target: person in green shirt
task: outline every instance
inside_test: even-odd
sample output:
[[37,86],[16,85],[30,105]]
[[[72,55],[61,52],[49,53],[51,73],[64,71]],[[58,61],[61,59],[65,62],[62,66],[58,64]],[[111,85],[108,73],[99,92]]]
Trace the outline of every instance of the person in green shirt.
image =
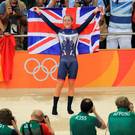
[[[6,108],[2,108],[4,109],[0,109],[0,135],[21,135],[18,129],[14,116],[12,114],[11,110],[10,110]],[[14,127],[12,128],[8,126],[10,126]]]
[[22,135],[54,135],[54,132],[52,128],[51,127],[50,121],[48,117],[49,116],[44,115],[42,111],[40,110],[34,110],[31,115],[31,120],[29,122],[25,122],[25,123],[21,125],[20,131]]
[[110,134],[111,135],[135,135],[135,113],[133,111],[133,104],[129,101],[127,97],[121,96],[123,97],[118,97],[115,102],[116,106],[117,106],[118,110],[115,112],[110,113],[108,119],[108,126]]
[[[100,117],[96,111],[94,106],[92,100],[88,98],[84,98],[86,99],[83,99],[80,106],[81,110],[81,112],[79,114],[75,115],[70,118],[70,131],[71,135],[94,135],[98,134],[96,132],[96,127],[103,129],[107,128],[106,127],[106,125],[102,118]],[[95,116],[90,116],[89,113],[94,113]]]

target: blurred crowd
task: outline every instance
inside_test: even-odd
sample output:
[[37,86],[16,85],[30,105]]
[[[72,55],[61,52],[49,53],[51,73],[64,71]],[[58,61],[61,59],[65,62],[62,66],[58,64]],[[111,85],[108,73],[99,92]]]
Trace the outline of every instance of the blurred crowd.
[[[9,32],[9,33],[18,35],[27,34],[27,14],[29,9],[36,6],[39,7],[53,8],[64,7],[73,7],[92,6],[96,6],[103,7],[104,13],[104,15],[102,15],[99,23],[100,27],[101,35],[100,38],[100,49],[105,49],[105,48],[109,49],[126,48],[135,48],[135,36],[130,34],[126,35],[125,34],[121,35],[110,35],[102,34],[103,33],[117,33],[115,34],[124,33],[130,33],[135,32],[135,3],[131,0],[0,0],[0,34],[2,34],[5,32]],[[15,49],[22,49],[27,50],[27,38],[22,37],[16,39],[17,43],[17,48]]]
[[[80,110],[81,111],[76,114],[71,116],[68,123],[70,128],[70,135],[97,135],[97,129],[95,128],[99,128],[103,130],[107,129],[108,126],[109,135],[135,135],[135,116],[133,103],[131,103],[129,99],[125,96],[121,96],[116,99],[115,104],[117,109],[114,112],[110,112],[109,116],[108,117],[108,124],[106,124],[106,123],[96,110],[96,108],[93,101],[89,98],[85,98],[81,100],[80,106]],[[39,110],[35,110],[31,113],[30,120],[29,118],[27,122],[22,123],[19,128],[18,128],[16,119],[11,110],[7,108],[4,108],[0,109],[0,135],[54,135],[55,133],[51,125],[51,122],[48,116],[43,113],[43,111]],[[105,131],[105,135],[107,135],[106,133]]]

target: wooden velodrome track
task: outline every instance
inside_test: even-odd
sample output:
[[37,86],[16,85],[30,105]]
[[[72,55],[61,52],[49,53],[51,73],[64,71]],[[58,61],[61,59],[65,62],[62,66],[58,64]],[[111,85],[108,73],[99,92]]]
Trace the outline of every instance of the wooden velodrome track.
[[[58,105],[58,109],[59,115],[57,116],[52,116],[51,113],[52,102],[53,90],[55,89],[39,89],[35,88],[37,89],[0,89],[0,108],[10,108],[13,112],[14,116],[15,115],[18,122],[18,126],[20,127],[21,123],[22,123],[29,120],[31,112],[35,109],[39,109],[43,110],[43,112],[49,116],[56,135],[69,135],[69,121],[70,115],[67,114],[66,109],[67,100],[66,95],[66,90],[64,90],[62,94]],[[88,89],[84,88],[76,89],[74,102],[73,104],[73,108],[76,114],[77,113],[78,113],[80,109],[79,110],[80,101],[85,97],[90,97],[94,102],[97,111],[105,120],[107,122],[108,113],[116,110],[115,103],[114,103],[116,98],[123,95],[128,97],[131,101],[131,102],[135,103],[135,87],[108,87],[100,88],[96,87],[98,88],[90,88]],[[105,131],[103,130],[98,130],[98,135],[105,135]],[[108,131],[107,134],[108,135]]]

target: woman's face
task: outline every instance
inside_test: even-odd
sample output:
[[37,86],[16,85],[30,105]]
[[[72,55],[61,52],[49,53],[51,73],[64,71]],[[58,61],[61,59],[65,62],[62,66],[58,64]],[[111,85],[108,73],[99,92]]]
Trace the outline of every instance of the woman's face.
[[71,17],[69,16],[65,16],[63,20],[64,28],[68,29],[72,28],[72,26],[73,22]]

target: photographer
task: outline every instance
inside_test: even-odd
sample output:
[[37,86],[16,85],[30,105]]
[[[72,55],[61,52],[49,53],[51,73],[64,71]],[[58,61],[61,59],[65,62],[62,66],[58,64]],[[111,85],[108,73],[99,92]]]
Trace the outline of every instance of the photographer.
[[129,101],[127,97],[121,96],[123,97],[118,97],[115,102],[116,105],[118,110],[116,112],[110,113],[108,120],[108,123],[110,135],[135,135],[135,114],[133,110],[133,104]]
[[[0,135],[21,135],[17,127],[17,125],[13,115],[12,116],[12,112],[8,109],[6,108],[2,109],[0,111]],[[15,129],[13,129],[8,126],[11,126]]]
[[[70,118],[70,129],[71,135],[94,135],[98,134],[96,132],[96,127],[101,128],[99,129],[104,129],[106,128],[106,124],[105,123],[102,119],[98,114],[95,109],[95,108],[91,99],[87,98],[83,99],[80,106],[81,110],[81,112],[79,114],[75,115]],[[89,113],[92,113],[96,116],[90,116]]]
[[51,127],[50,121],[48,116],[44,115],[42,111],[40,110],[34,110],[32,114],[31,115],[31,120],[28,122],[24,123],[21,127],[20,132],[21,130],[22,135],[54,135],[54,133]]

